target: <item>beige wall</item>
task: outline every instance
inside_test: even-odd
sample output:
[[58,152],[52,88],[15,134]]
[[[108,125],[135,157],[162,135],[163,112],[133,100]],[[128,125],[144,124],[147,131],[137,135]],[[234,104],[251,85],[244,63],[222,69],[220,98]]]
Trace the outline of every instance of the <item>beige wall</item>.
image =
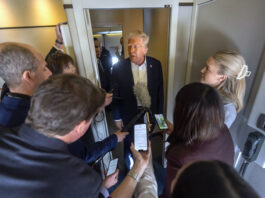
[[112,27],[121,26],[122,28],[124,41],[125,57],[128,57],[127,44],[127,38],[130,32],[137,30],[142,30],[143,32],[143,9],[117,9],[113,10],[90,10],[92,27]]
[[56,38],[55,29],[54,27],[37,27],[40,26],[53,26],[60,22],[66,21],[66,17],[61,0],[0,0],[0,43],[9,41],[16,42],[21,42],[29,44],[38,49],[44,57],[46,55],[53,44]]
[[66,19],[63,7],[61,0],[0,0],[0,27],[10,27],[33,26],[39,26],[54,25],[59,22],[66,21]]
[[47,27],[45,28],[30,28],[16,29],[12,29],[0,30],[0,43],[5,42],[17,42],[26,43],[34,47],[35,48],[45,57],[51,48],[54,44],[56,39],[56,36],[54,27]]
[[[168,57],[168,46],[169,24],[169,9],[167,8],[159,8],[157,9],[144,9],[144,30],[150,37],[148,54],[146,55],[153,57],[157,59],[161,62],[163,72],[165,99],[166,97],[167,85]],[[165,108],[166,106],[166,99],[165,100]]]

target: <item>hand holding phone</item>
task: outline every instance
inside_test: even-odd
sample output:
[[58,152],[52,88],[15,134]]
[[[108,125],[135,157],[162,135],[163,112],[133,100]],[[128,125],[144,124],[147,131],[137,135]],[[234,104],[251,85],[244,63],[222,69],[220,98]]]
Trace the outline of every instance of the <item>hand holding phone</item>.
[[165,119],[164,118],[163,114],[155,114],[155,118],[157,122],[159,129],[162,130],[168,129],[168,126]]
[[118,158],[111,160],[109,166],[107,173],[106,177],[107,176],[108,176],[114,173],[116,170],[118,162]]
[[114,173],[108,176],[107,175],[103,181],[103,186],[107,189],[108,189],[116,184],[118,181],[119,170],[117,169]]
[[138,125],[134,125],[134,140],[135,150],[140,151],[147,151],[148,149],[148,147],[147,128],[146,124],[136,124]]

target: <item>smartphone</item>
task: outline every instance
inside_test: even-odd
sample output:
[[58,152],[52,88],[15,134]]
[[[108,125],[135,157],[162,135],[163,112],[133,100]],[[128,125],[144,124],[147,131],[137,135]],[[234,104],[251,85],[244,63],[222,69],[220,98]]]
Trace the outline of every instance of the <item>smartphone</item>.
[[147,127],[146,124],[137,124],[135,125],[134,126],[134,145],[136,150],[139,151],[147,151],[148,149],[148,139],[147,135],[148,135],[147,131]]
[[164,114],[155,114],[155,118],[160,130],[168,129],[168,127],[163,115]]
[[107,173],[107,177],[108,176],[112,174],[116,171],[118,162],[118,158],[114,159],[110,161]]

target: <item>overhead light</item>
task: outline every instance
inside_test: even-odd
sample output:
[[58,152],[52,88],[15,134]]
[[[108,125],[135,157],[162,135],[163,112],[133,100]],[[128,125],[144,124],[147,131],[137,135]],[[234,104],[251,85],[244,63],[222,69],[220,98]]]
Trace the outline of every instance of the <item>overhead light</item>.
[[116,56],[113,56],[112,59],[112,65],[116,64],[119,60]]
[[101,31],[100,32],[96,32],[93,34],[122,34],[122,31]]

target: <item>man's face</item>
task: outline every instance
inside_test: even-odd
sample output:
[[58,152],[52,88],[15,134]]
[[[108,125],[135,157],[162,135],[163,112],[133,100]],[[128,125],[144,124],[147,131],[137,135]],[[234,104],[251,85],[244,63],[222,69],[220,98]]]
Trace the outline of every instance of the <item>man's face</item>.
[[38,54],[40,53],[34,50],[34,52],[33,52],[38,61],[38,67],[36,71],[35,73],[34,71],[33,80],[35,89],[44,81],[47,79],[48,79],[48,77],[52,75],[51,71],[47,68],[47,64],[45,60],[44,59],[41,54]]
[[142,38],[134,37],[130,39],[129,38],[128,45],[128,49],[130,61],[138,65],[144,64],[145,56],[148,50],[147,46],[144,45],[143,40]]
[[101,53],[101,49],[100,42],[97,40],[95,40],[94,42],[96,54],[97,59],[98,58],[100,58]]

